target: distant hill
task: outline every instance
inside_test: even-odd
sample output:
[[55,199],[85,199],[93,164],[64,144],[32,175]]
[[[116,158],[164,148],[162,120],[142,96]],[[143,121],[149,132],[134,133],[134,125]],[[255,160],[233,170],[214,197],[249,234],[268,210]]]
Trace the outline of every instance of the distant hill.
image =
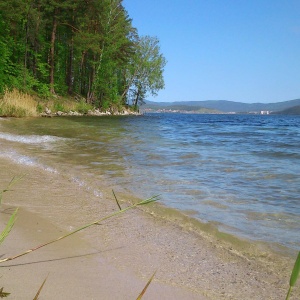
[[202,107],[203,106],[191,105],[179,104],[179,102],[167,103],[148,102],[142,106],[140,110],[153,111],[176,112],[197,113],[220,113],[222,112],[215,109]]
[[287,101],[275,103],[246,103],[223,100],[192,101],[168,102],[158,102],[148,101],[140,108],[143,110],[152,110],[156,111],[161,110],[169,110],[192,111],[198,111],[211,110],[211,112],[220,112],[227,113],[231,112],[240,113],[259,113],[262,111],[270,111],[275,112],[280,111],[296,106],[300,105],[300,99],[296,99]]
[[275,114],[288,115],[300,115],[300,105],[296,105],[298,106],[295,106],[285,109],[281,111],[275,112]]

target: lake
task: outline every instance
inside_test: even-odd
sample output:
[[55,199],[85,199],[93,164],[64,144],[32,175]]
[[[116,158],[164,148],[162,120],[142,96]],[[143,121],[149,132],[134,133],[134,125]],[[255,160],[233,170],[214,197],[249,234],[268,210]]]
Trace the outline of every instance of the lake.
[[12,119],[0,118],[0,138],[1,156],[21,164],[37,166],[48,172],[56,172],[69,178],[96,195],[101,193],[101,186],[117,187],[140,198],[148,197],[159,194],[160,202],[204,223],[210,222],[222,231],[247,239],[281,245],[298,251],[300,247],[300,179],[300,116],[245,115],[159,114],[146,114],[141,116],[37,118]]

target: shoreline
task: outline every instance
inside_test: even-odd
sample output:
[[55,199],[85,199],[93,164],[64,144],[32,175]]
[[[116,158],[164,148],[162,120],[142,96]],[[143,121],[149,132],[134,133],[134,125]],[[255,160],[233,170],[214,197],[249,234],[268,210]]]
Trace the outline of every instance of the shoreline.
[[229,231],[228,232],[220,230],[218,226],[223,224],[212,221],[213,222],[204,222],[178,209],[169,207],[164,204],[157,202],[148,210],[146,206],[144,210],[148,212],[156,218],[158,218],[175,223],[179,226],[194,233],[208,238],[213,237],[228,248],[233,248],[242,255],[249,257],[264,256],[263,253],[269,252],[275,255],[281,256],[290,259],[294,259],[298,254],[297,250],[288,247],[277,243],[272,243],[265,241],[260,241],[248,239],[239,235],[235,235]]
[[[85,299],[99,299],[102,291],[102,299],[134,299],[141,291],[152,274],[157,270],[155,278],[142,299],[283,299],[287,291],[293,260],[286,259],[282,261],[281,256],[266,252],[250,257],[230,244],[223,243],[222,239],[195,231],[189,226],[183,227],[174,222],[155,216],[154,208],[148,207],[148,212],[138,209],[133,210],[107,222],[100,226],[96,226],[75,236],[65,239],[69,246],[61,246],[62,241],[53,245],[61,250],[48,251],[55,256],[62,251],[66,251],[64,255],[79,255],[82,260],[92,260],[76,266],[84,275],[80,277],[72,271],[68,273],[69,285],[63,292],[65,296],[59,296],[55,299],[65,299],[73,293],[78,279],[82,284],[82,292],[87,289],[96,294]],[[32,220],[39,219],[37,223],[42,224],[44,219],[46,225],[41,225],[42,232],[54,225],[52,233],[46,232],[44,238],[62,231],[67,232],[97,219],[117,209],[115,202],[107,187],[99,187],[104,194],[98,198],[61,175],[49,173],[34,167],[18,165],[7,160],[0,159],[0,177],[1,189],[6,187],[12,176],[28,173],[26,177],[14,187],[14,191],[4,195],[3,203],[7,206],[17,206],[29,213]],[[19,248],[20,241],[33,247],[36,243],[30,244],[30,240],[35,240],[36,236],[32,233],[24,234],[26,218],[20,218],[24,225],[18,225],[13,229],[19,237],[12,240]],[[38,264],[43,274],[47,271],[43,263],[32,263],[45,251],[41,250],[23,257],[29,262],[23,266],[25,272],[33,273]],[[64,269],[66,264],[71,267],[69,261],[57,259],[51,262],[53,270]],[[40,296],[50,299],[45,288],[50,292],[57,288],[49,279]],[[80,255],[94,249],[101,252],[92,258],[82,257]],[[44,278],[31,276],[30,282],[37,285],[36,291]],[[11,277],[5,273],[1,280],[6,291]],[[106,296],[103,289],[98,289],[99,285],[108,286]],[[293,292],[291,299],[299,294],[299,286]],[[18,274],[18,267],[11,267],[11,272]],[[17,290],[15,282],[7,292]],[[63,279],[67,274],[55,275],[56,270],[51,277],[59,276]],[[72,299],[81,299],[77,291]],[[122,288],[116,292],[115,281]],[[2,246],[9,245],[10,235]],[[100,265],[105,274],[99,277]],[[9,263],[18,265],[19,259]],[[89,272],[84,271],[87,264]],[[79,254],[73,254],[74,248]],[[12,278],[23,278],[16,275]],[[99,279],[107,282],[99,283]],[[93,277],[90,273],[99,275]],[[122,207],[127,205],[121,202]]]
[[142,114],[138,112],[136,112],[125,108],[121,111],[114,111],[116,112],[106,111],[104,112],[97,109],[91,110],[90,110],[86,113],[81,113],[77,111],[73,111],[71,110],[67,112],[60,111],[54,112],[50,112],[52,111],[48,109],[39,115],[39,117],[54,117],[73,116],[84,116],[88,117],[99,116],[138,116]]

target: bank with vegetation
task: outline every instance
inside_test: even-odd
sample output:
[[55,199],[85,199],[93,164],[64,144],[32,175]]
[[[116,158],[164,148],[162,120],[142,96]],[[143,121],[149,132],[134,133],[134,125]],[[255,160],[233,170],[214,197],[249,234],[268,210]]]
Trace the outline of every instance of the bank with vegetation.
[[165,57],[160,53],[159,41],[156,37],[144,36],[139,35],[122,3],[122,0],[111,0],[91,1],[79,0],[73,1],[15,0],[11,1],[0,0],[0,115],[13,115],[10,111],[16,110],[7,101],[17,90],[18,96],[15,101],[24,102],[18,106],[26,106],[33,101],[36,105],[36,114],[43,112],[47,109],[64,112],[69,111],[85,112],[95,110],[115,113],[123,111],[125,106],[136,110],[148,94],[156,95],[159,90],[164,88],[163,72],[166,62]]

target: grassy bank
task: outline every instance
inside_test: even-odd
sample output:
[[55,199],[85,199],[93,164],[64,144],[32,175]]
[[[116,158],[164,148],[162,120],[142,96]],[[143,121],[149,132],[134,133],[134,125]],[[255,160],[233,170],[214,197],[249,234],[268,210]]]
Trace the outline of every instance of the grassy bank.
[[5,117],[34,117],[39,116],[62,115],[68,114],[71,115],[83,115],[88,114],[92,115],[111,114],[134,114],[136,113],[129,108],[121,107],[112,107],[108,110],[104,112],[96,108],[92,105],[86,102],[85,98],[67,97],[57,96],[46,99],[42,99],[34,95],[27,94],[16,89],[10,90],[6,90],[2,96],[0,96],[0,116]]
[[16,89],[10,91],[6,90],[3,95],[0,99],[0,116],[9,117],[33,117],[41,115],[44,112],[51,112],[51,113],[75,111],[82,114],[87,113],[88,111],[93,109],[93,107],[85,102],[83,99],[77,100],[74,98],[53,97],[53,98],[44,100],[32,95],[25,93],[21,92]]
[[11,91],[6,90],[4,94],[0,100],[0,116],[21,117],[32,116],[36,116],[38,115],[37,108],[37,101],[31,95],[19,92],[19,91],[15,89]]

